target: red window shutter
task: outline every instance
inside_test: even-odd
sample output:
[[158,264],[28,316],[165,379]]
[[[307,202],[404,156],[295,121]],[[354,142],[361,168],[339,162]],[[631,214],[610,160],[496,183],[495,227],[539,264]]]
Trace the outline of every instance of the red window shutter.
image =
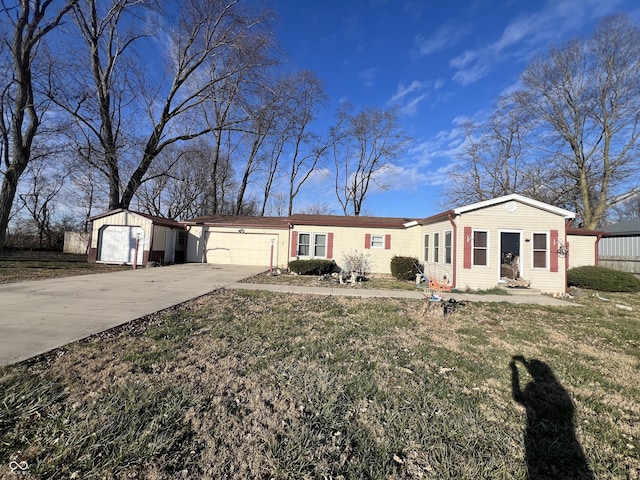
[[387,234],[386,236],[385,234],[385,249],[389,250],[391,247],[391,235]]
[[468,269],[472,268],[472,228],[467,226],[464,229],[464,239],[463,262],[463,268]]
[[369,234],[365,234],[365,249],[370,249],[371,245],[371,235]]
[[558,260],[559,238],[559,234],[558,230],[551,230],[550,235],[550,246],[551,244],[550,253],[550,272],[558,272]]
[[298,233],[294,231],[293,231],[291,235],[291,257],[296,257],[297,255],[297,247]]
[[333,244],[334,234],[332,233],[328,233],[327,238],[327,258],[332,260],[333,256]]

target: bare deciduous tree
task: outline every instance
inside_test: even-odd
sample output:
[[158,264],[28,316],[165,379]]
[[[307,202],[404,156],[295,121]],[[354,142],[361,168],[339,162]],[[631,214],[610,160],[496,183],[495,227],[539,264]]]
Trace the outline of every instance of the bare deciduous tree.
[[38,244],[40,248],[52,246],[51,229],[56,207],[56,201],[59,193],[64,186],[68,173],[61,169],[48,168],[48,162],[42,158],[30,162],[25,172],[26,188],[18,196],[23,208],[27,211],[37,230]]
[[639,122],[640,118],[640,31],[625,15],[605,19],[598,27],[593,37],[585,41],[575,41],[561,48],[554,49],[547,55],[536,60],[529,65],[522,76],[523,89],[516,94],[520,104],[527,109],[535,122],[537,136],[536,147],[548,152],[551,168],[570,181],[562,203],[572,204],[579,214],[585,228],[595,229],[605,217],[608,209],[637,192]]
[[[108,4],[92,0],[81,0],[74,12],[85,45],[91,73],[90,79],[80,75],[72,93],[52,92],[52,97],[72,115],[94,145],[99,145],[103,155],[102,161],[95,164],[109,181],[109,208],[128,208],[154,161],[167,146],[185,142],[225,128],[223,124],[206,122],[200,115],[202,106],[217,93],[237,84],[237,77],[247,78],[249,72],[265,64],[270,39],[264,12],[244,7],[239,0],[186,0],[163,5],[173,9],[172,15],[147,10],[155,4],[138,0],[113,0]],[[139,68],[146,63],[135,55],[134,46],[144,44],[146,37],[153,34],[166,45],[167,55],[164,71]],[[160,30],[149,31],[149,18],[166,21]],[[125,180],[126,162],[130,165]],[[176,18],[175,24],[170,26],[171,18]]]
[[369,193],[372,183],[383,189],[387,188],[377,177],[388,167],[388,162],[402,153],[408,141],[400,128],[396,112],[392,110],[383,110],[370,107],[356,114],[350,114],[349,105],[338,111],[338,123],[332,130],[332,146],[335,165],[335,192],[345,215],[360,215],[363,203]]
[[289,174],[289,196],[288,215],[292,215],[294,201],[299,192],[316,168],[321,160],[329,151],[331,139],[327,137],[325,141],[310,131],[311,124],[316,120],[319,108],[326,105],[328,101],[328,97],[319,78],[312,71],[304,71],[289,80],[289,99],[287,112],[289,136],[292,147],[291,162]]
[[516,111],[497,109],[489,119],[480,123],[466,122],[463,126],[465,134],[465,146],[461,158],[460,168],[451,173],[451,181],[444,194],[448,205],[464,205],[511,193],[520,193],[523,187],[525,164],[523,157],[523,124]]
[[76,0],[69,0],[57,10],[51,12],[53,0],[23,0],[9,3],[2,0],[0,13],[6,20],[2,22],[3,26],[2,39],[5,48],[2,60],[7,63],[1,67],[8,73],[2,77],[4,81],[0,88],[0,131],[2,146],[2,168],[3,180],[0,192],[0,250],[4,247],[6,232],[20,177],[24,172],[31,160],[31,149],[40,126],[42,116],[46,110],[46,105],[39,102],[34,91],[34,62],[41,43],[45,37],[61,23],[64,17],[75,4]]

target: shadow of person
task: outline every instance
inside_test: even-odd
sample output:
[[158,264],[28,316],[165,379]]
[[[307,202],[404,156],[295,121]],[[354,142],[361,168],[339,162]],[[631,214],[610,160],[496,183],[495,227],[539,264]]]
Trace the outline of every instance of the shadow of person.
[[[510,364],[512,376],[513,399],[526,408],[527,418],[527,427],[525,436],[526,461],[529,480],[556,479],[596,479],[586,459],[582,448],[576,436],[573,422],[574,404],[569,394],[556,378],[551,369],[546,363],[535,359],[527,360],[521,356],[514,356]],[[520,376],[517,363],[521,363],[532,378],[523,390],[520,385]]]

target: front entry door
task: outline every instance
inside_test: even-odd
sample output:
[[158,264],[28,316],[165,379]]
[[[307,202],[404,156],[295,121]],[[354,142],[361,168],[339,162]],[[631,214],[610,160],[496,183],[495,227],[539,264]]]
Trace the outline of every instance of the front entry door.
[[521,260],[521,232],[500,232],[500,279],[506,281],[509,279],[518,279],[521,275],[521,269],[522,265]]

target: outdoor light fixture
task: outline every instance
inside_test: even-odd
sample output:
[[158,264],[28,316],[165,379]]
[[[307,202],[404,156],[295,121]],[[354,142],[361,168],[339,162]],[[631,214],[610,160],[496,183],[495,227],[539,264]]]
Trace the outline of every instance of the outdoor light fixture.
[[244,234],[245,232],[245,230],[244,229],[240,229],[237,231],[241,234]]

